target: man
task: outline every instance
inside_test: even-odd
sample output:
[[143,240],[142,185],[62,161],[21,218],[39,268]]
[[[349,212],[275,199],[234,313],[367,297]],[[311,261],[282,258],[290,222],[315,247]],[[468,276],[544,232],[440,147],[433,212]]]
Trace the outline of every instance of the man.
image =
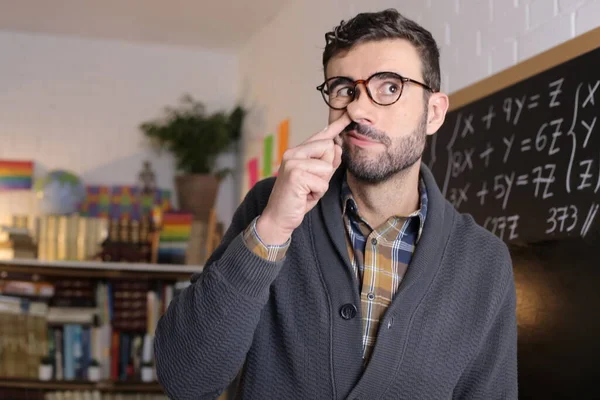
[[175,298],[158,325],[154,346],[159,381],[172,399],[205,399],[217,397],[239,374],[238,397],[260,399],[517,399],[515,292],[511,261],[506,245],[467,216],[461,215],[444,199],[429,170],[420,162],[426,139],[443,125],[449,98],[440,91],[439,52],[430,33],[391,9],[379,13],[361,14],[327,34],[323,60],[325,81],[319,88],[329,109],[329,126],[286,153],[277,178],[264,180],[252,188],[236,212],[224,241],[207,262],[203,272],[192,277],[192,285]]

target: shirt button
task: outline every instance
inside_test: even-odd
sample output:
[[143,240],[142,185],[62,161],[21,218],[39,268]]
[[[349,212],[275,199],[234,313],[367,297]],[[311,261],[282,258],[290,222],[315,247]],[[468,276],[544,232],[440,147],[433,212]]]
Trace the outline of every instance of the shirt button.
[[357,312],[357,309],[353,304],[349,303],[348,304],[344,304],[340,309],[340,314],[343,319],[348,320],[349,320],[355,317]]
[[373,238],[371,240],[372,245],[375,245],[373,246],[377,245],[377,239]]
[[373,292],[369,292],[367,295],[367,298],[370,300],[374,300],[375,298],[375,294]]

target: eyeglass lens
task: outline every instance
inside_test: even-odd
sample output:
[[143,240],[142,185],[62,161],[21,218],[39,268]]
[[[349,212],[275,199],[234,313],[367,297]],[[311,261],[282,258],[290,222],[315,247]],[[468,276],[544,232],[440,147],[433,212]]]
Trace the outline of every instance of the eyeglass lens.
[[[397,101],[402,93],[403,85],[403,81],[398,75],[383,73],[372,76],[368,82],[367,87],[372,100],[381,105],[388,105]],[[356,88],[353,81],[347,78],[331,78],[325,85],[323,89],[323,95],[326,102],[333,108],[344,108],[354,100]]]

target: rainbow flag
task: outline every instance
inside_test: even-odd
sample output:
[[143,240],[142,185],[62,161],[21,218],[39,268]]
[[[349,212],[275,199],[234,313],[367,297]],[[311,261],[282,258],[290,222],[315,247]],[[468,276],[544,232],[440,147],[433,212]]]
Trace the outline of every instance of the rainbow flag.
[[29,161],[7,161],[0,160],[0,191],[15,190],[28,190],[32,188],[33,168],[33,162]]

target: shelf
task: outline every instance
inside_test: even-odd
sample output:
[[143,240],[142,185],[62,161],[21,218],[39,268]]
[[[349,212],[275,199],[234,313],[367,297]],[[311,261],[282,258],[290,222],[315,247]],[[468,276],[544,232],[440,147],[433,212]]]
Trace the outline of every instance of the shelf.
[[104,392],[115,392],[164,393],[158,382],[149,383],[139,382],[124,382],[102,381],[98,382],[82,381],[55,381],[44,381],[27,379],[11,378],[0,378],[0,388],[28,389],[31,390],[58,390],[63,391],[68,390],[77,391],[98,390]]
[[193,274],[202,271],[202,266],[196,265],[156,264],[136,263],[89,261],[42,261],[35,259],[14,259],[12,260],[0,260],[0,271],[28,273],[46,275],[70,276],[75,275],[83,277],[93,277],[122,278],[171,279],[187,279]]

